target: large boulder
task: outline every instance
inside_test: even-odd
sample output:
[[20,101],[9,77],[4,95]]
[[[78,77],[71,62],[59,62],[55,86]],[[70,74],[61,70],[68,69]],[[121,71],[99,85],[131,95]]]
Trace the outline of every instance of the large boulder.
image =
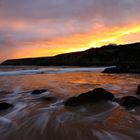
[[107,91],[102,88],[97,88],[93,90],[79,95],[80,96],[74,97],[72,97],[67,100],[66,101],[64,104],[66,106],[78,106],[88,104],[97,102],[101,101],[105,101],[112,100],[114,99],[114,95],[111,93]]
[[39,90],[35,90],[30,94],[34,95],[38,95],[41,94],[45,92],[47,92],[47,90],[45,89],[41,89]]
[[140,84],[137,88],[136,94],[139,95],[140,95]]
[[10,108],[14,106],[13,105],[9,103],[4,102],[0,102],[0,111],[2,111]]
[[132,108],[138,106],[140,106],[140,99],[136,97],[132,96],[127,96],[120,98],[116,99],[116,103],[117,101],[120,105],[125,107],[126,108]]

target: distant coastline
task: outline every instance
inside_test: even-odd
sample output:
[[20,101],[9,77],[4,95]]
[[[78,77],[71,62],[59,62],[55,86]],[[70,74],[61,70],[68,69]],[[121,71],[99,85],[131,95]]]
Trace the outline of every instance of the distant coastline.
[[140,57],[139,53],[140,51],[140,42],[136,43],[121,45],[116,45],[112,44],[104,46],[103,46],[100,48],[93,48],[83,51],[79,52],[75,52],[57,55],[56,56],[48,57],[29,58],[15,59],[7,60],[1,63],[1,65],[14,65],[18,66],[18,65],[22,66],[26,65],[27,66],[125,66],[130,65],[139,67]]

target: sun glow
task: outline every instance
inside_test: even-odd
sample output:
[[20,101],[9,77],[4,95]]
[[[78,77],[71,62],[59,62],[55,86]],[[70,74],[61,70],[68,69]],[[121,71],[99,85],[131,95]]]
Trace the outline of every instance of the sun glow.
[[[118,26],[118,28],[106,29],[102,34],[97,37],[99,38],[95,38],[95,37],[92,39],[94,40],[89,43],[89,47],[101,47],[102,45],[106,45],[111,43],[120,44],[128,43],[132,43],[131,41],[127,40],[127,35],[128,37],[129,35],[131,36],[132,34],[132,38],[134,34],[140,33],[140,25],[137,25],[136,24],[126,27],[119,28]],[[126,40],[123,40],[124,36],[126,39]],[[139,41],[138,39],[137,41]],[[132,39],[133,41],[133,38]]]
[[[72,35],[56,37],[50,40],[39,40],[39,39],[28,41],[21,41],[15,42],[14,46],[17,46],[13,53],[11,57],[14,58],[34,57],[51,56],[52,56],[63,53],[67,53],[71,52],[82,51],[88,49],[92,47],[100,47],[111,43],[118,44],[125,44],[139,41],[140,29],[140,25],[135,23],[136,24],[133,24],[125,26],[108,28],[103,25],[98,25],[97,28],[90,29],[89,31],[85,32],[72,34]],[[21,30],[26,27],[20,25]],[[38,34],[42,35],[42,32],[38,32]],[[19,27],[19,21],[18,23],[18,29]],[[18,46],[22,46],[23,47],[18,47]],[[43,33],[44,35],[44,30]]]

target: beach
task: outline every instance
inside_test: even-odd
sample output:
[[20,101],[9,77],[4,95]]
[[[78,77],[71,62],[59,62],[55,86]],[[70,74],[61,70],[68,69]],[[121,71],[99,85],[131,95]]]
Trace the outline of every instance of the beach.
[[[25,139],[34,140],[38,139],[43,140],[47,139],[50,140],[66,140],[64,139],[72,140],[70,139],[77,140],[106,140],[110,139],[123,140],[133,139],[138,140],[140,135],[139,131],[140,127],[140,111],[139,107],[135,107],[128,110],[116,103],[111,101],[104,102],[98,102],[91,105],[86,105],[75,107],[65,107],[63,103],[66,100],[71,97],[76,96],[96,88],[103,88],[108,91],[112,93],[117,97],[121,97],[130,95],[135,96],[136,90],[140,79],[138,74],[106,74],[101,72],[106,68],[102,67],[97,68],[95,67],[85,68],[77,67],[21,67],[12,66],[10,67],[6,66],[0,68],[0,101],[9,103],[13,105],[13,107],[3,111],[0,111],[0,132],[1,134],[0,139],[9,140],[27,140]],[[35,90],[39,90],[42,89],[47,89],[43,94],[35,95],[31,94]]]

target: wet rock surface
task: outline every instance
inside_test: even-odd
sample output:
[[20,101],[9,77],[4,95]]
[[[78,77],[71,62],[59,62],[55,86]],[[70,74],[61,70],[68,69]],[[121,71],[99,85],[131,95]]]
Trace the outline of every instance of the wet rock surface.
[[126,71],[126,69],[122,67],[115,67],[111,68],[107,68],[102,72],[105,73],[125,73]]
[[14,106],[13,104],[8,103],[4,102],[0,102],[0,111],[6,110]]
[[122,66],[119,66],[110,68],[106,68],[103,72],[104,73],[129,73],[136,74],[140,74],[140,65],[139,67],[134,65],[135,66],[131,66],[127,65],[125,66],[126,65]]
[[103,101],[113,100],[114,96],[112,93],[107,91],[102,88],[97,88],[93,90],[79,95],[80,96],[74,97],[72,97],[67,100],[64,104],[66,106],[76,106],[83,105],[96,102]]
[[120,105],[125,107],[126,108],[132,108],[138,106],[140,106],[140,99],[136,97],[132,96],[127,96],[120,98],[116,99],[116,103],[117,101]]

